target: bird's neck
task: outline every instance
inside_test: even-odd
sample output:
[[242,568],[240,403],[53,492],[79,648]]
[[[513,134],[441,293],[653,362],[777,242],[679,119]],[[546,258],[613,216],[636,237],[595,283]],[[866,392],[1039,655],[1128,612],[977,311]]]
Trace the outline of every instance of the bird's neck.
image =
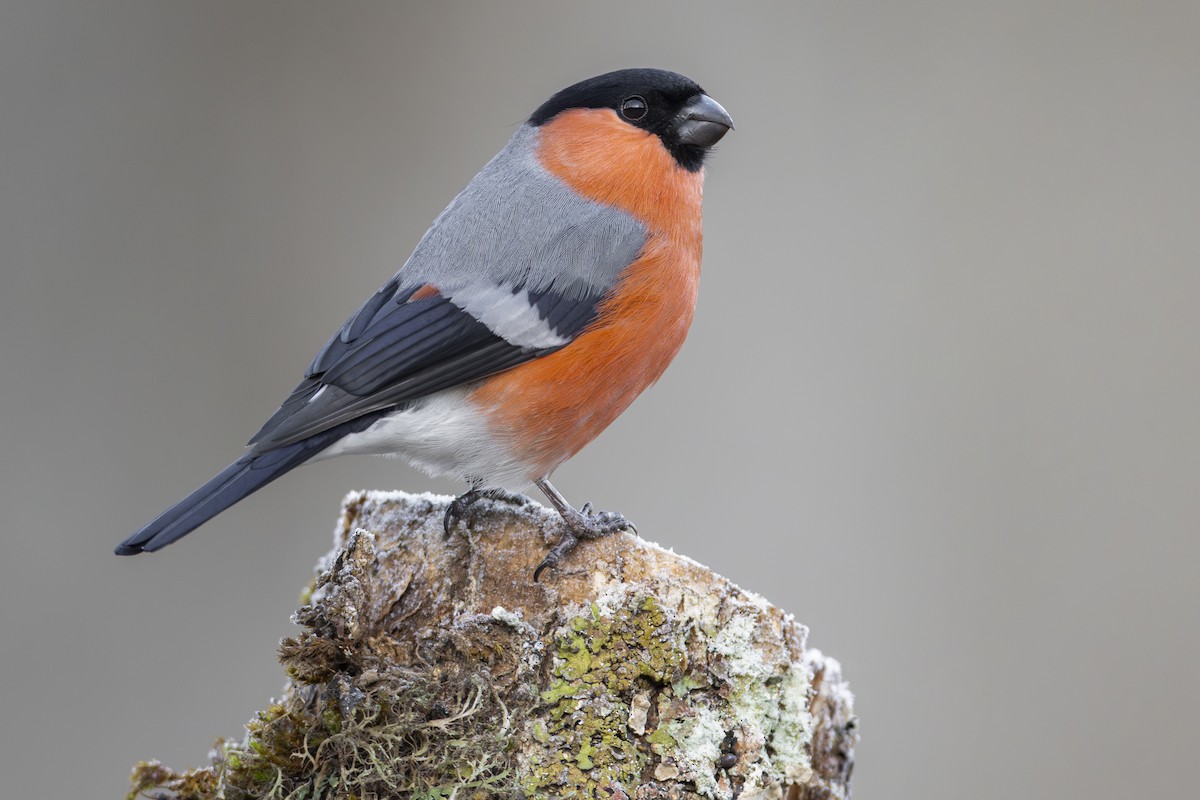
[[675,239],[699,239],[703,180],[703,170],[691,172],[681,167],[670,154],[657,136],[624,123],[609,109],[576,109],[562,113],[539,128],[537,156],[542,166],[584,197],[625,211],[644,223],[651,231]]

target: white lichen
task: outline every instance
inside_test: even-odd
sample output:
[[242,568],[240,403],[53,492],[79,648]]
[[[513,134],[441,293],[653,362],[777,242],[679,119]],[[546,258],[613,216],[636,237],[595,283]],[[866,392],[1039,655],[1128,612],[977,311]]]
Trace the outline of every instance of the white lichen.
[[809,744],[812,740],[812,719],[808,704],[811,687],[810,677],[807,670],[793,665],[784,675],[779,685],[778,713],[770,738],[776,767],[780,769],[788,783],[806,783],[812,778],[812,768]]
[[699,793],[711,797],[719,797],[716,776],[716,763],[721,754],[721,745],[726,735],[726,725],[719,710],[703,706],[693,707],[694,716],[671,722],[671,733],[679,745],[672,755],[685,779],[693,781]]

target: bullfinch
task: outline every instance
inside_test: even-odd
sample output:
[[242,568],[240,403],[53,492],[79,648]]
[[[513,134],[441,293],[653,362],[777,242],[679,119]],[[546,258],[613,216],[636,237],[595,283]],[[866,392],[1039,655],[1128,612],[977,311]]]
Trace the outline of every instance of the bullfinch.
[[548,480],[553,471],[598,435],[662,374],[681,346],[692,319],[701,264],[703,164],[712,147],[734,126],[728,113],[694,82],[675,72],[627,68],[582,81],[555,94],[520,125],[512,138],[435,220],[399,271],[359,308],[311,361],[304,378],[250,441],[241,458],[116,547],[119,556],[159,550],[298,465],[347,454],[398,454],[428,474],[452,476],[470,487],[446,509],[447,532],[480,498],[528,502],[514,491],[536,484],[564,519],[564,533],[533,575],[555,565],[579,541],[633,528],[621,514],[573,508]]

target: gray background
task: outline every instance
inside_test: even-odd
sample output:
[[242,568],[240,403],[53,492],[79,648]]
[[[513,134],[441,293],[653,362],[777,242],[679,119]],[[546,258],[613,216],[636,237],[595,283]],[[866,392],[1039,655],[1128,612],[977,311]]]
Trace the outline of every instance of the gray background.
[[0,502],[5,517],[0,582],[0,769],[5,797],[119,797],[138,758],[198,766],[216,735],[230,736],[283,685],[274,649],[316,558],[327,549],[340,497],[350,488],[459,489],[385,460],[345,459],[297,471],[158,556],[115,559],[112,545],[225,465],[289,390],[326,336],[404,260],[430,220],[540,102],[567,83],[620,66],[664,65],[695,77],[737,120],[707,173],[705,275],[693,334],[665,380],[556,477],[567,497],[624,511],[646,534],[764,594],[811,626],[811,644],[843,660],[863,722],[855,787],[858,798],[1186,796],[1197,784],[1200,407],[1200,4],[1181,2],[947,2],[734,4],[394,4],[6,2],[0,7]]

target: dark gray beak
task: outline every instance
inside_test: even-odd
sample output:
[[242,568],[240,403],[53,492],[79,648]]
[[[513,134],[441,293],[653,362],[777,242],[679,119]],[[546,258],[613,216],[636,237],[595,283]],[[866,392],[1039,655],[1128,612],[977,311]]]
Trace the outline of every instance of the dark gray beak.
[[705,94],[699,94],[692,99],[682,108],[677,126],[678,136],[682,143],[704,148],[712,147],[730,130],[734,127],[731,117],[721,105]]

